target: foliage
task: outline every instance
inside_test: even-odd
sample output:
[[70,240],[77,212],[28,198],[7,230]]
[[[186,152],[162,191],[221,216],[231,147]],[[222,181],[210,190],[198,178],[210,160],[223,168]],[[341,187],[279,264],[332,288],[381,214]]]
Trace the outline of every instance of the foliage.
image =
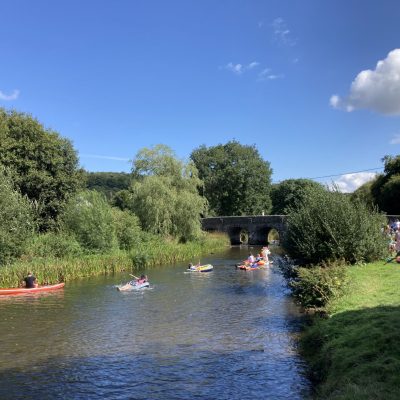
[[36,257],[49,258],[77,257],[83,253],[83,251],[80,245],[77,241],[74,236],[61,232],[48,232],[42,234],[36,235],[33,237],[25,253],[25,257],[32,259]]
[[86,172],[86,185],[87,189],[91,190],[95,190],[105,195],[108,200],[112,200],[117,192],[128,189],[130,185],[131,175],[127,173],[107,172]]
[[34,234],[34,224],[31,205],[27,199],[21,195],[18,191],[14,189],[12,181],[10,177],[6,175],[6,170],[0,166],[0,264],[7,262],[16,257],[20,256],[24,249],[26,242]]
[[373,185],[376,180],[376,178],[367,182],[362,185],[352,193],[351,194],[351,199],[356,202],[363,202],[369,206],[372,210],[376,206],[374,198],[371,191]]
[[124,189],[115,193],[111,202],[113,206],[117,207],[122,210],[131,209],[133,209],[132,196],[132,192],[128,189]]
[[133,272],[144,267],[149,268],[156,265],[169,264],[185,260],[191,260],[205,254],[222,250],[229,245],[229,241],[226,235],[218,234],[203,234],[199,240],[194,242],[180,243],[176,241],[164,240],[159,237],[145,233],[143,241],[128,252],[115,249],[107,254],[86,254],[75,257],[59,258],[49,257],[28,257],[20,260],[13,264],[3,267],[0,276],[0,287],[17,287],[23,278],[29,270],[33,271],[41,284],[48,283],[55,283],[61,281],[67,281],[78,278],[118,272]]
[[349,286],[344,295],[333,299],[328,303],[329,318],[314,318],[313,324],[306,329],[301,341],[302,352],[312,369],[314,379],[317,383],[315,399],[347,400],[382,399],[398,399],[400,381],[400,349],[398,335],[400,328],[400,299],[398,292],[400,281],[400,270],[395,264],[383,266],[381,262],[348,268]]
[[296,209],[291,209],[288,218],[288,227],[284,245],[292,257],[301,259],[310,264],[316,264],[326,260],[337,260],[342,259],[350,263],[375,260],[382,256],[386,248],[386,240],[381,233],[381,227],[385,225],[386,221],[384,216],[374,211],[369,210],[365,203],[360,202],[356,203],[338,191],[315,190],[310,188],[305,191],[301,205]]
[[309,268],[300,267],[296,269],[297,274],[297,278],[291,281],[290,286],[292,287],[294,295],[301,305],[308,308],[318,308],[325,307],[331,298],[336,298],[343,293],[347,283],[346,274],[347,269],[343,263],[336,263],[320,266],[313,266]]
[[130,208],[139,218],[143,229],[154,234],[177,237],[184,241],[193,239],[199,236],[201,231],[200,220],[200,214],[204,213],[206,205],[204,200],[198,193],[198,187],[202,184],[198,178],[196,169],[193,163],[185,163],[175,158],[172,150],[165,146],[159,145],[151,149],[142,149],[134,159],[132,172],[135,179],[130,188],[132,197],[126,201]]
[[114,227],[114,221],[111,207],[107,202],[104,196],[98,192],[94,191],[83,191],[70,200],[66,207],[63,217],[63,223],[64,227],[68,233],[72,234],[84,249],[95,252],[105,252],[110,251],[117,246],[117,240]]
[[371,186],[371,192],[375,202],[381,210],[385,211],[387,214],[396,215],[400,215],[400,202],[398,201],[400,193],[400,155],[394,157],[390,156],[386,156],[383,158],[384,166],[384,174],[378,176]]
[[304,193],[307,188],[323,189],[323,186],[321,184],[308,179],[289,179],[283,181],[278,184],[272,186],[271,194],[272,204],[272,209],[271,213],[275,215],[283,215],[287,214],[289,209],[294,209],[301,203]]
[[270,184],[272,171],[269,162],[263,160],[255,146],[245,146],[233,140],[224,145],[220,144],[213,147],[200,146],[191,153],[191,158],[194,162],[199,172],[199,176],[204,182],[204,189],[201,193],[207,198],[212,215],[228,216],[235,215],[252,215],[264,212],[268,213],[271,207],[270,190]]
[[114,224],[115,231],[118,242],[119,248],[123,250],[129,250],[133,248],[135,244],[138,244],[141,240],[142,230],[141,232],[140,223],[138,217],[127,210],[123,211],[117,208],[113,208],[112,213]]
[[36,206],[39,227],[42,231],[54,227],[57,218],[66,202],[77,190],[81,184],[81,175],[78,169],[78,158],[69,140],[60,137],[58,133],[44,128],[37,120],[26,114],[0,109],[0,164],[9,168],[14,182],[22,194],[27,196]]

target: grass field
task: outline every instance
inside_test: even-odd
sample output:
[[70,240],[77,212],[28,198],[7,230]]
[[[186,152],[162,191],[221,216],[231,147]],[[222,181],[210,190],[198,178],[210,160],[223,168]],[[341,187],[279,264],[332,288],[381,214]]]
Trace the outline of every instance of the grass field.
[[315,399],[365,400],[374,399],[391,400],[400,399],[400,264],[379,262],[365,265],[349,267],[349,287],[345,295],[331,302],[327,308],[329,318],[316,318],[311,326],[307,328],[302,340],[302,352],[310,364],[312,376],[316,383]]

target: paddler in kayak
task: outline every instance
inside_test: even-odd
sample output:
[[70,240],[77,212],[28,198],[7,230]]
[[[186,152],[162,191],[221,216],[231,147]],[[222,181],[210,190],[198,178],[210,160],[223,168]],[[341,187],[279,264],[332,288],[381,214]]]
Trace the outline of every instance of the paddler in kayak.
[[27,276],[23,279],[23,283],[25,288],[36,288],[39,286],[37,280],[35,276],[33,276],[32,272],[29,271]]

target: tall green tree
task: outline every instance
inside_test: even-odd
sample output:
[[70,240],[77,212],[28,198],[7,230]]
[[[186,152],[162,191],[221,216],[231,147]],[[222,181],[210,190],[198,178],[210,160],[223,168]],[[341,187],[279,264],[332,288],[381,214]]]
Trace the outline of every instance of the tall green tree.
[[321,184],[308,179],[289,179],[283,181],[278,184],[272,186],[271,194],[272,204],[272,214],[287,214],[290,209],[294,209],[300,205],[305,194],[309,188],[314,188],[317,190],[325,190]]
[[378,176],[371,186],[371,192],[375,202],[383,212],[384,211],[388,214],[400,215],[400,209],[400,155],[395,156],[385,156],[382,160],[384,163],[384,174]]
[[184,241],[193,239],[199,236],[201,232],[200,216],[205,210],[206,204],[205,199],[198,194],[198,189],[202,183],[198,177],[196,168],[192,162],[186,163],[178,159],[170,148],[164,145],[157,145],[152,148],[145,148],[139,151],[133,161],[132,172],[134,181],[130,189],[131,197],[128,201],[125,196],[124,202],[139,218],[143,229],[152,233],[176,237]]
[[266,213],[270,212],[271,206],[270,190],[272,169],[269,162],[263,160],[255,146],[243,145],[236,141],[211,147],[201,146],[193,151],[190,156],[199,171],[199,176],[204,182],[204,190],[202,194],[207,198],[211,215],[248,215]]
[[22,196],[14,187],[13,183],[10,177],[6,175],[6,172],[3,167],[0,167],[0,265],[21,255],[24,250],[28,239],[31,238],[34,232],[34,224],[31,205],[27,198]]
[[56,224],[56,220],[67,200],[76,193],[81,184],[82,179],[78,166],[78,160],[77,155],[70,141],[60,137],[57,132],[47,129],[35,119],[29,115],[22,113],[0,109],[0,164],[6,167],[11,171],[12,179],[22,194],[27,196],[36,206],[39,227],[41,231],[45,231],[52,227]]
[[84,191],[77,194],[69,200],[63,214],[63,230],[72,235],[84,249],[94,252],[107,252],[117,247],[117,240],[114,217],[112,209],[106,200],[103,194],[95,191]]

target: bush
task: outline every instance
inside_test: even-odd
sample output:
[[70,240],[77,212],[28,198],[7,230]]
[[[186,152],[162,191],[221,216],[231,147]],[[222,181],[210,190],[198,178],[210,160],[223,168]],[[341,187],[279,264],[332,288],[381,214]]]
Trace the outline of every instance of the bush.
[[73,235],[83,248],[93,252],[107,252],[117,247],[117,240],[114,227],[114,223],[111,206],[107,202],[103,194],[93,191],[86,191],[79,194],[69,201],[63,216],[63,223],[65,231]]
[[35,236],[31,242],[27,251],[27,255],[31,257],[45,257],[49,258],[53,257],[58,258],[80,256],[83,251],[80,245],[77,241],[74,236],[63,233],[48,232],[48,233]]
[[23,253],[27,240],[34,234],[34,223],[32,209],[30,202],[17,191],[14,188],[10,177],[6,176],[6,171],[0,167],[0,264],[6,263],[14,258],[18,257]]
[[318,264],[323,261],[330,260],[344,260],[350,263],[373,261],[383,256],[387,248],[386,241],[381,232],[381,228],[386,222],[385,217],[377,212],[369,210],[367,205],[363,202],[351,200],[349,196],[343,194],[336,190],[331,192],[326,190],[306,189],[301,204],[295,209],[291,209],[288,219],[288,230],[285,237],[284,246],[292,257],[304,260],[305,264]]
[[135,244],[137,244],[141,242],[142,233],[139,220],[137,216],[127,210],[123,211],[117,208],[113,208],[112,213],[114,224],[115,231],[118,242],[119,248],[123,250],[129,250],[133,248]]
[[290,283],[294,295],[301,305],[308,308],[318,308],[325,307],[327,303],[330,299],[338,297],[342,293],[347,284],[346,266],[339,262],[330,265],[326,264],[321,266],[313,266],[308,268],[300,267],[296,269],[297,277],[293,280]]

